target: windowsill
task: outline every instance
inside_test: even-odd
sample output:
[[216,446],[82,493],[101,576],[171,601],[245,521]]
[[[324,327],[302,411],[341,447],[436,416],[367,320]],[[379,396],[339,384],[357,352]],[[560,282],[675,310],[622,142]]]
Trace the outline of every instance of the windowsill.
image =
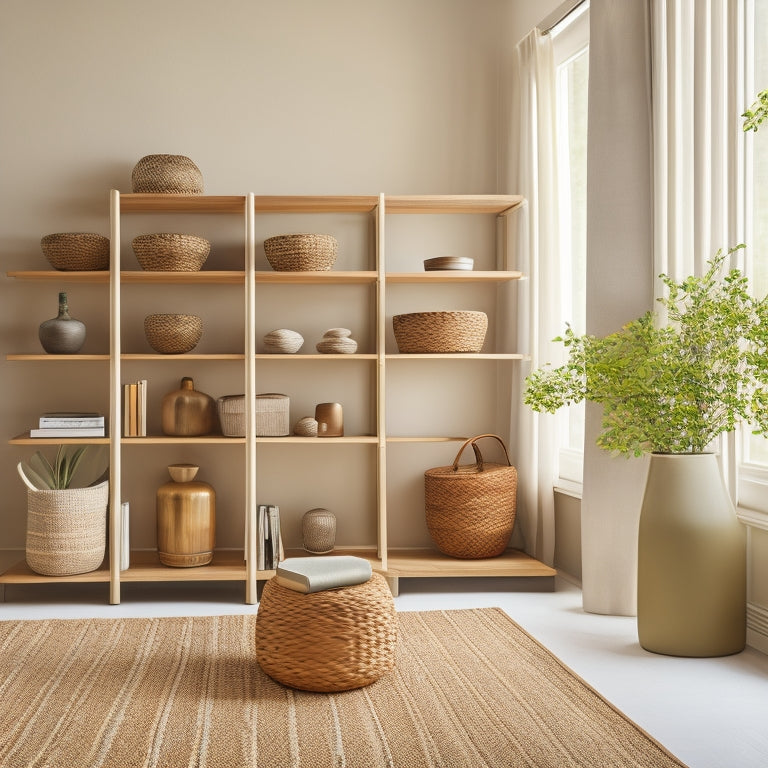
[[750,527],[759,529],[768,530],[768,513],[752,509],[737,507],[737,517],[742,523]]
[[581,500],[583,487],[582,483],[561,478],[559,478],[556,482],[553,488],[554,492],[557,493]]

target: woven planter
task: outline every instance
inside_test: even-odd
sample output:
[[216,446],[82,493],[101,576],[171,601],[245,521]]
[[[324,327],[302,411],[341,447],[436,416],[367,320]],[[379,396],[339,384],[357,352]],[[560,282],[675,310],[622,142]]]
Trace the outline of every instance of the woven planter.
[[173,233],[157,233],[141,235],[133,239],[132,245],[138,261],[143,270],[150,271],[200,271],[210,252],[210,242],[202,237]]
[[142,157],[134,167],[132,173],[132,192],[137,193],[186,194],[202,194],[204,189],[202,173],[192,160],[186,156],[166,154],[155,154]]
[[273,577],[265,584],[257,615],[256,630],[256,659],[265,673],[282,684],[304,690],[323,692],[344,691],[368,685],[394,668],[398,638],[397,617],[391,592],[383,576],[374,573],[369,581],[358,585],[305,594],[280,586]]
[[245,394],[241,395],[228,395],[217,398],[217,406],[222,435],[230,437],[244,437],[246,433],[245,408]]
[[399,352],[404,353],[475,353],[480,351],[483,345],[488,323],[487,316],[484,312],[470,311],[439,311],[404,314],[393,316],[393,329]]
[[79,489],[49,490],[27,490],[28,503],[26,545],[26,560],[32,570],[42,575],[55,576],[73,575],[93,571],[101,565],[105,556],[108,494],[108,481],[95,486]]
[[336,257],[338,244],[336,239],[330,235],[318,234],[291,234],[271,237],[264,241],[264,248],[267,259],[275,271],[329,271],[334,264]]
[[290,399],[287,395],[276,393],[256,394],[254,403],[255,415],[255,436],[286,436],[290,434],[289,413]]
[[202,321],[199,316],[184,314],[164,314],[160,313],[146,316],[144,322],[145,336],[152,349],[161,354],[181,354],[191,351],[198,343],[202,334]]
[[[516,514],[517,470],[510,464],[504,443],[498,436],[485,434],[464,442],[452,465],[430,469],[425,472],[425,511],[427,527],[435,545],[443,554],[464,559],[479,559],[497,556],[503,553],[508,545],[514,525]],[[496,438],[504,449],[508,464],[485,463],[475,441],[486,437]],[[458,466],[463,450],[471,444],[476,458],[476,464]]]
[[101,234],[91,233],[71,232],[73,233],[55,233],[44,236],[41,240],[41,249],[53,268],[63,271],[101,271],[109,268],[110,248],[110,240]]

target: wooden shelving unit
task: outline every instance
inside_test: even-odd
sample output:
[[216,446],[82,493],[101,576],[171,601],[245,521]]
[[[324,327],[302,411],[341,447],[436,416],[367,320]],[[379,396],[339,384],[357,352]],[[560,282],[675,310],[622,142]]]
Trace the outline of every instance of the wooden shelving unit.
[[[6,356],[21,363],[77,364],[94,361],[108,363],[110,378],[110,437],[85,441],[110,444],[110,560],[95,572],[77,577],[40,577],[22,563],[0,575],[0,583],[108,582],[111,603],[119,603],[121,582],[156,581],[225,580],[245,582],[246,603],[256,602],[258,583],[272,576],[272,571],[256,571],[256,501],[260,477],[256,451],[293,453],[311,445],[313,455],[327,457],[332,450],[362,452],[375,466],[369,497],[372,501],[358,512],[369,520],[375,539],[360,547],[339,548],[368,558],[376,570],[385,574],[395,592],[400,578],[461,576],[533,577],[551,582],[555,570],[514,549],[491,560],[463,561],[443,556],[433,549],[391,546],[387,491],[397,480],[391,473],[388,451],[459,443],[470,435],[440,434],[440,424],[415,436],[388,429],[386,414],[398,406],[388,400],[388,379],[407,376],[414,366],[451,366],[457,377],[473,378],[473,366],[496,365],[501,372],[512,370],[526,355],[514,350],[499,348],[472,354],[399,354],[388,338],[390,292],[403,288],[427,286],[488,286],[482,291],[516,284],[524,275],[513,268],[512,256],[503,247],[493,269],[464,272],[387,271],[384,230],[390,217],[402,215],[466,214],[495,217],[503,233],[508,217],[522,204],[521,196],[255,196],[203,196],[127,194],[111,193],[111,270],[107,272],[14,271],[7,274],[17,280],[98,283],[110,286],[110,349],[98,355],[45,355],[18,351]],[[174,360],[211,365],[226,363],[241,365],[246,393],[259,393],[262,371],[277,372],[288,379],[314,369],[343,380],[356,364],[371,381],[370,400],[361,410],[372,414],[370,429],[338,438],[256,437],[254,415],[246,405],[247,438],[229,438],[218,435],[190,438],[161,436],[121,437],[122,365],[140,362],[171,366]],[[153,552],[132,551],[130,568],[121,572],[116,554],[120,549],[123,452],[153,446],[197,446],[213,450],[224,444],[244,452],[243,488],[245,529],[242,550],[218,549],[210,566],[176,569],[163,566]],[[167,355],[123,351],[121,344],[121,298],[124,285],[190,286],[242,286],[244,339],[243,350]],[[364,290],[372,322],[371,336],[354,355],[314,353],[311,348],[295,355],[276,355],[257,352],[257,291],[288,291],[314,285],[320,290]],[[136,214],[223,214],[242,217],[245,231],[243,269],[153,273],[121,268],[121,223],[124,216]],[[307,232],[314,214],[366,214],[372,223],[374,258],[362,268],[297,273],[256,270],[257,218],[279,214],[307,217]],[[16,445],[43,444],[22,434],[9,440]]]

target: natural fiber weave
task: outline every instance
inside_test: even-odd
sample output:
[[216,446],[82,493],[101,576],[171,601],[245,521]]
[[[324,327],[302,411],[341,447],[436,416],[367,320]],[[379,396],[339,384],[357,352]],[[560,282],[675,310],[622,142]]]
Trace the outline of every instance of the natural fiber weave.
[[277,393],[264,393],[255,395],[254,408],[255,436],[286,436],[290,434],[290,399],[288,395]]
[[217,408],[222,434],[229,437],[244,437],[246,433],[245,410],[245,394],[240,395],[228,395],[217,398]]
[[[516,515],[517,470],[511,466],[503,441],[497,435],[482,435],[466,441],[459,450],[452,465],[430,469],[425,472],[425,511],[427,527],[436,546],[443,553],[457,558],[478,559],[497,556],[503,553],[509,543]],[[486,437],[494,438],[502,445],[508,464],[500,464],[485,462],[475,441]],[[469,444],[475,452],[476,463],[471,465],[458,465],[462,454]]]
[[305,594],[280,586],[273,578],[265,584],[259,608],[256,630],[256,657],[262,669],[272,678],[286,685],[303,690],[323,692],[337,692],[367,686],[394,668],[397,642],[397,616],[391,592],[383,576],[374,573],[369,581],[357,585]]
[[393,328],[396,342],[400,353],[462,353],[479,352],[483,345],[488,322],[486,313],[471,311],[440,311],[403,314],[393,316]]
[[156,233],[137,236],[131,242],[138,261],[143,270],[150,271],[200,271],[209,254],[211,245],[209,241],[199,236],[174,233]]
[[48,261],[55,269],[65,271],[101,271],[109,268],[110,248],[110,242],[108,238],[99,234],[93,233],[71,232],[73,233],[57,233],[46,235],[41,240],[41,248]]
[[43,575],[54,576],[73,575],[93,571],[101,565],[105,556],[108,491],[108,481],[92,487],[57,490],[27,490],[27,505],[26,561],[32,570]]
[[267,238],[264,242],[265,254],[269,263],[275,271],[325,271],[330,270],[336,259],[338,243],[334,236],[322,234],[290,234]]
[[132,175],[132,192],[137,193],[186,194],[202,194],[204,190],[202,173],[191,159],[183,155],[161,154],[153,154],[142,157],[133,168]]
[[191,351],[198,343],[202,335],[202,320],[199,316],[184,314],[164,314],[160,313],[146,316],[144,322],[145,335],[150,346],[157,352],[163,354],[181,354]]
[[0,621],[0,678],[5,706],[0,707],[0,764],[5,768],[87,768],[296,768],[514,768],[681,768],[682,764],[585,684],[498,608],[399,614],[400,641],[395,669],[368,687],[337,694],[307,693],[284,687],[263,673],[254,659],[254,615],[200,617],[21,621]]

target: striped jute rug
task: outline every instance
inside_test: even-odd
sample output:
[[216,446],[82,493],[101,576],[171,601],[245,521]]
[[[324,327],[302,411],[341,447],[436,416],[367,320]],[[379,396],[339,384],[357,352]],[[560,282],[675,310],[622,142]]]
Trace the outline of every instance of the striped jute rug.
[[333,695],[288,690],[267,678],[253,660],[255,616],[0,622],[0,765],[4,768],[186,767],[363,768],[450,768],[565,767],[570,766],[666,768],[683,765],[596,694],[497,608],[399,614],[401,641],[396,670],[367,688]]

